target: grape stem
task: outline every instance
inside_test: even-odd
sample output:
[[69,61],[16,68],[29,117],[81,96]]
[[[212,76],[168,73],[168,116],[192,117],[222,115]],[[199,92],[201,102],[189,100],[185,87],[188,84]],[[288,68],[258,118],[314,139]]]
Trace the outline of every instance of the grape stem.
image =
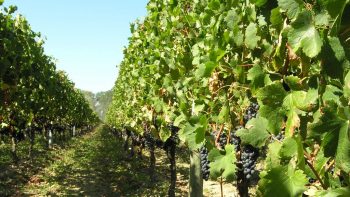
[[323,182],[319,175],[313,166],[309,161],[307,156],[305,154],[304,156],[306,160],[307,165],[308,165],[313,172],[315,176],[316,176],[320,183],[323,189],[327,190],[327,188]]
[[326,166],[325,171],[328,172],[333,165],[334,165],[335,161],[334,159]]
[[237,66],[246,67],[250,67],[255,65],[253,64],[242,64],[241,65],[237,65]]
[[223,197],[223,184],[222,175],[220,178],[220,185],[221,193],[221,197]]
[[224,127],[224,124],[222,124],[218,133],[216,137],[215,143],[216,147],[219,147],[219,143],[218,142],[221,134]]

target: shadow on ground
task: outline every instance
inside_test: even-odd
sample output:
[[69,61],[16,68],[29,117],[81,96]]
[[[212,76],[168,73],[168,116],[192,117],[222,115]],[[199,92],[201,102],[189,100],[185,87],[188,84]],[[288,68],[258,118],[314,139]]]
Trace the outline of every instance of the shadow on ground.
[[[136,158],[129,159],[127,153],[123,151],[122,142],[109,133],[107,129],[101,126],[94,133],[88,134],[81,139],[73,143],[63,155],[51,165],[38,174],[30,178],[31,181],[21,190],[20,196],[74,196],[78,195],[85,196],[166,196],[167,192],[169,176],[168,163],[163,150],[157,150],[157,162],[156,169],[157,173],[156,177],[157,181],[152,184],[149,180],[147,151],[143,158],[144,159]],[[179,179],[176,193],[182,196],[186,196],[187,184],[188,168],[184,167],[178,167],[178,175]]]

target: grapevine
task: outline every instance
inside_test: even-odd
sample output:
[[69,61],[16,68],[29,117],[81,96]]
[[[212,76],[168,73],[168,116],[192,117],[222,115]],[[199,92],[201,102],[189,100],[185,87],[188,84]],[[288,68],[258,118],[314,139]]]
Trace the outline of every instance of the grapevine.
[[[350,11],[349,1],[307,1],[287,0],[265,1],[229,1],[211,0],[190,2],[185,0],[171,1],[151,0],[147,6],[148,14],[144,20],[135,22],[131,27],[132,35],[129,40],[115,85],[113,102],[107,114],[108,123],[120,128],[125,124],[139,134],[143,132],[142,125],[147,124],[159,143],[167,143],[174,137],[167,127],[170,122],[179,128],[178,135],[181,142],[194,152],[198,151],[204,143],[211,146],[208,153],[208,159],[211,179],[221,182],[237,182],[239,196],[248,196],[249,187],[254,187],[258,196],[325,196],[330,193],[340,196],[349,196],[350,150],[349,130],[350,70],[349,53],[350,49],[348,16]],[[258,184],[247,184],[258,171],[259,171]],[[213,141],[212,131],[217,131]],[[245,127],[236,129],[237,124]]]

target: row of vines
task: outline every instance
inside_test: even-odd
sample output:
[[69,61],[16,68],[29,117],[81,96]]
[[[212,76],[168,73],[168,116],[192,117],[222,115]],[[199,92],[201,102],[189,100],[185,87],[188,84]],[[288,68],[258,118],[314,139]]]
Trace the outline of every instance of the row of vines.
[[45,55],[43,46],[44,42],[39,33],[34,32],[24,17],[15,13],[17,8],[14,6],[6,7],[2,6],[3,1],[0,1],[0,87],[1,91],[0,96],[0,134],[2,143],[7,142],[12,143],[12,152],[14,161],[18,162],[16,151],[16,147],[19,142],[28,138],[31,143],[29,153],[30,157],[35,141],[35,136],[41,134],[48,140],[48,145],[51,145],[53,136],[59,135],[62,136],[68,131],[74,131],[79,128],[79,130],[84,127],[85,130],[92,127],[98,122],[98,118],[90,108],[82,93],[74,87],[74,85],[63,71],[56,70],[55,60],[52,57]]
[[[141,136],[149,135],[164,142],[176,136],[192,151],[189,187],[191,196],[199,196],[202,191],[202,178],[230,182],[236,185],[240,196],[248,196],[250,188],[254,188],[257,196],[350,196],[350,135],[349,131],[350,105],[350,4],[348,0],[196,0],[150,0],[147,7],[148,14],[143,21],[138,21],[131,25],[132,35],[124,52],[125,57],[119,67],[119,75],[115,84],[113,101],[107,115],[107,122],[121,131],[126,130]],[[197,169],[203,169],[202,176],[198,176]],[[169,196],[175,196],[174,192],[169,192]]]

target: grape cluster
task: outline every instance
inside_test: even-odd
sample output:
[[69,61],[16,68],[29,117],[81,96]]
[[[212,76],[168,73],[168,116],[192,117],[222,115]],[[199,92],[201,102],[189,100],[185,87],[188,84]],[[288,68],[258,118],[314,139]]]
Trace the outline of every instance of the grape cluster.
[[250,119],[255,118],[259,109],[259,107],[258,103],[252,102],[248,108],[247,109],[243,118],[244,123],[247,123]]
[[201,167],[201,171],[203,179],[206,181],[209,179],[210,171],[210,167],[209,165],[210,163],[208,159],[208,151],[206,147],[205,146],[201,146],[199,153],[200,152]]
[[222,132],[219,137],[219,141],[218,142],[221,149],[225,149],[224,148],[227,143],[227,136],[225,132]]
[[154,146],[155,143],[155,139],[153,137],[150,133],[144,133],[144,136],[143,136],[145,140],[145,143],[146,147],[150,148]]
[[144,137],[143,135],[145,146],[148,148],[150,148],[154,146],[158,148],[164,148],[164,144],[162,140],[155,138],[149,133],[144,133]]
[[236,135],[236,131],[243,128],[243,126],[237,126],[230,134],[230,144],[233,144],[235,148],[235,149],[237,153],[240,149],[241,139],[237,136]]
[[241,160],[243,169],[243,173],[245,177],[245,178],[249,180],[255,172],[255,168],[257,159],[259,155],[259,150],[250,145],[246,145],[245,147],[244,145],[241,155]]
[[276,134],[275,138],[280,141],[284,139],[285,135],[284,137],[284,132],[283,131],[281,132],[277,135]]
[[315,183],[316,181],[317,180],[311,177],[308,177],[308,182],[311,184]]

